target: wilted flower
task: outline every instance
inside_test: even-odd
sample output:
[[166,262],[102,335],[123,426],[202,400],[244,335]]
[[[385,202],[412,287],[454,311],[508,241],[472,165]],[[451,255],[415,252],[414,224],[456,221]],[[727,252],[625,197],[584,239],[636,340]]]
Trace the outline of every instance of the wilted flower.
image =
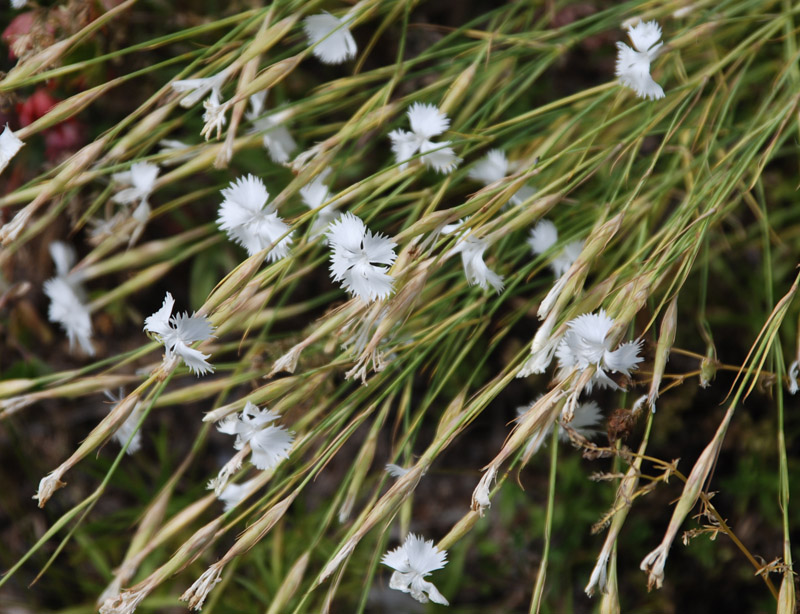
[[393,291],[393,278],[386,272],[389,268],[378,265],[392,266],[396,258],[394,250],[396,244],[389,238],[379,233],[374,234],[367,229],[363,221],[351,213],[346,213],[328,226],[327,237],[331,248],[330,269],[333,280],[341,283],[345,290],[367,302],[388,297]]
[[618,51],[615,74],[619,79],[621,84],[634,90],[638,97],[654,100],[664,97],[663,88],[652,79],[650,72],[650,63],[656,58],[663,43],[658,42],[661,37],[661,29],[657,21],[641,22],[634,26],[627,25],[629,37],[634,46],[635,50],[624,43],[617,42]]
[[616,350],[612,351],[607,336],[615,321],[602,309],[596,314],[584,314],[568,322],[568,330],[559,343],[556,354],[562,369],[568,369],[574,366],[584,369],[591,365],[596,365],[596,371],[587,389],[591,389],[592,384],[598,384],[603,387],[618,388],[617,384],[607,375],[606,371],[622,373],[627,376],[644,359],[638,355],[641,348],[641,340],[620,344]]
[[168,291],[161,308],[153,314],[145,319],[144,330],[153,333],[164,346],[167,361],[177,356],[182,359],[190,371],[198,375],[202,375],[208,372],[213,372],[214,367],[206,361],[210,356],[188,346],[192,343],[205,340],[213,336],[214,328],[205,316],[190,316],[186,313],[171,316],[175,300]]
[[392,575],[389,584],[390,588],[408,593],[419,602],[426,603],[430,600],[441,605],[449,605],[447,600],[432,583],[424,580],[432,571],[443,568],[446,564],[447,552],[438,550],[434,545],[433,540],[426,541],[422,538],[410,533],[402,545],[388,552],[382,557],[381,562],[395,570]]
[[[485,185],[489,185],[505,178],[509,173],[510,166],[505,154],[501,149],[492,149],[469,171],[468,175],[471,179],[481,182]],[[509,200],[512,205],[518,205],[530,198],[536,192],[535,188],[526,185],[519,189]]]
[[76,258],[74,248],[60,241],[50,243],[49,249],[56,268],[56,276],[44,282],[44,291],[50,300],[48,315],[50,321],[61,325],[68,337],[71,351],[76,340],[86,353],[93,356],[95,352],[91,342],[92,327],[90,314],[88,307],[84,304],[85,294],[81,284],[80,276],[68,273],[75,263]]
[[327,12],[309,16],[304,20],[304,28],[308,41],[309,46],[313,46],[312,53],[322,62],[328,64],[340,64],[355,57],[357,50],[357,46],[348,26],[349,14],[340,20]]
[[[326,168],[320,173],[309,183],[300,190],[300,195],[305,205],[310,209],[317,209],[329,200],[331,195],[329,188],[323,183],[330,173],[331,168]],[[310,235],[312,238],[324,233],[332,221],[338,217],[339,213],[336,208],[338,202],[334,201],[327,204],[324,209],[318,211],[317,216],[312,224],[310,231]]]
[[217,427],[220,432],[237,436],[233,447],[239,451],[249,442],[252,453],[251,461],[258,469],[263,470],[273,469],[283,460],[289,458],[289,453],[295,436],[285,428],[280,426],[266,425],[280,418],[279,414],[266,409],[262,410],[252,403],[248,401],[241,414],[232,415],[221,421]]
[[24,142],[16,136],[14,132],[9,127],[7,123],[2,133],[0,133],[0,174],[4,170],[10,161],[24,145]]
[[[597,427],[603,422],[603,416],[600,407],[595,401],[589,401],[578,405],[574,412],[573,419],[567,425],[586,439],[590,439],[601,432]],[[542,436],[533,436],[525,448],[524,455],[527,456],[531,451],[535,454],[541,445],[546,442],[553,428],[552,423]],[[566,442],[570,440],[568,431],[559,424],[558,436],[561,441]],[[522,406],[517,408],[517,415],[522,416],[529,410],[529,406]]]
[[441,134],[449,128],[450,119],[435,106],[430,104],[413,103],[407,113],[411,127],[411,132],[400,130],[394,130],[389,135],[392,142],[392,150],[401,169],[405,169],[407,161],[418,152],[425,165],[445,174],[451,172],[458,164],[460,160],[449,146],[449,141],[434,143],[430,139]]
[[182,93],[189,92],[180,101],[180,105],[186,108],[193,106],[208,94],[209,92],[216,93],[217,97],[221,97],[221,89],[228,77],[231,68],[229,67],[210,77],[179,80],[172,82],[171,86],[174,91]]
[[[487,240],[470,235],[468,229],[461,231],[455,246],[448,254],[460,253],[465,274],[470,285],[478,285],[484,290],[488,290],[490,285],[498,294],[503,288],[503,277],[490,270],[483,260],[483,255],[488,246]],[[462,220],[457,223],[445,226],[441,231],[446,234],[450,234],[458,231],[466,220]]]
[[230,105],[230,101],[223,103],[217,90],[212,90],[210,95],[203,103],[205,110],[203,117],[204,126],[200,134],[208,141],[214,131],[216,131],[216,138],[220,138],[222,130],[227,123],[226,112]]
[[250,256],[269,248],[266,257],[271,262],[287,256],[292,240],[292,235],[288,226],[277,214],[275,205],[267,203],[269,195],[262,181],[252,174],[238,179],[221,191],[224,199],[219,208],[217,223],[220,229],[225,231],[230,239],[245,248]]

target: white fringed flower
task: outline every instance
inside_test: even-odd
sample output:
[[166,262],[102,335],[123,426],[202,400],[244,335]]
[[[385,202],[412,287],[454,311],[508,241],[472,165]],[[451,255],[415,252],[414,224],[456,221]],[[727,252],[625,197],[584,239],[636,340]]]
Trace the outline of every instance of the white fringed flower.
[[[558,233],[556,227],[551,221],[543,219],[530,231],[530,236],[527,242],[535,256],[543,254],[552,248],[558,242]],[[562,277],[569,269],[579,256],[584,246],[584,240],[575,240],[563,246],[549,265],[557,278]]]
[[396,245],[391,239],[379,233],[374,234],[367,229],[363,221],[351,213],[345,213],[329,225],[327,233],[328,241],[331,248],[330,269],[333,280],[341,283],[343,289],[367,302],[388,297],[393,292],[393,278],[386,272],[396,259],[394,249]]
[[266,257],[271,263],[288,255],[292,240],[292,235],[287,224],[277,215],[276,208],[273,204],[268,204],[269,195],[262,181],[252,174],[238,179],[221,191],[224,199],[219,208],[217,223],[220,229],[225,231],[230,239],[245,248],[250,256],[269,248]]
[[629,37],[635,49],[621,42],[616,43],[618,51],[615,74],[619,79],[621,84],[634,90],[638,97],[642,98],[659,99],[664,97],[663,88],[652,79],[650,72],[650,63],[656,58],[663,43],[658,42],[661,37],[661,29],[657,21],[641,22],[634,26],[628,25],[627,28]]
[[146,162],[136,162],[131,165],[130,170],[113,174],[112,179],[116,182],[124,186],[129,186],[114,195],[112,201],[122,204],[129,204],[135,202],[147,202],[152,191],[160,170],[157,165]]
[[259,478],[256,477],[240,484],[228,483],[217,498],[224,503],[224,512],[230,511],[240,503],[254,491],[254,487]]
[[167,361],[178,357],[182,359],[191,372],[199,376],[209,372],[214,372],[214,367],[206,361],[210,356],[190,347],[192,343],[206,340],[213,336],[214,328],[205,316],[189,316],[186,312],[172,316],[174,301],[171,293],[167,292],[161,308],[156,312],[145,319],[144,330],[156,335],[159,342],[164,345]]
[[228,77],[231,68],[227,68],[222,71],[210,77],[179,80],[172,82],[171,86],[174,91],[188,94],[179,101],[182,107],[188,108],[193,106],[211,92],[216,94],[218,98],[221,97],[221,89]]
[[438,172],[446,174],[454,170],[461,160],[455,154],[448,141],[434,143],[430,139],[443,133],[449,128],[450,119],[435,106],[430,104],[413,103],[407,113],[411,127],[411,132],[400,130],[394,130],[389,135],[392,142],[392,150],[401,169],[406,169],[407,161],[418,152],[421,154],[420,158],[425,165],[433,168]]
[[[578,405],[574,412],[573,420],[566,424],[584,438],[591,439],[601,432],[598,428],[603,420],[603,415],[599,406],[595,401],[589,401]],[[530,453],[535,454],[541,446],[546,443],[553,428],[552,423],[542,436],[533,435],[525,448],[524,455],[526,456]],[[558,438],[565,443],[570,440],[568,431],[559,423]],[[522,416],[530,409],[529,405],[516,408],[518,417]]]
[[59,241],[50,244],[49,250],[55,265],[56,276],[44,282],[44,291],[50,300],[48,315],[50,321],[61,325],[68,337],[71,351],[76,341],[87,354],[92,356],[96,353],[91,343],[92,327],[90,313],[85,303],[85,293],[82,287],[79,275],[68,273],[75,263],[76,257],[72,247]]
[[251,120],[253,124],[253,133],[262,133],[262,143],[267,150],[273,162],[281,164],[287,163],[291,155],[298,146],[284,124],[290,117],[291,111],[283,110],[260,117],[256,117]]
[[251,461],[258,469],[263,470],[273,469],[283,460],[288,458],[294,439],[293,433],[281,426],[266,425],[280,418],[279,414],[266,409],[262,410],[252,403],[248,401],[241,414],[230,416],[219,423],[217,427],[220,432],[237,436],[233,447],[239,451],[249,442],[252,453]]
[[470,285],[476,285],[487,291],[490,285],[497,293],[502,292],[504,285],[502,276],[490,270],[484,261],[483,255],[488,246],[486,239],[480,239],[470,234],[468,230],[459,231],[466,220],[462,220],[457,223],[445,226],[441,231],[445,234],[456,233],[460,234],[455,246],[448,254],[449,256],[460,252],[465,275]]
[[[487,186],[494,183],[505,179],[509,173],[510,165],[504,152],[499,149],[490,150],[469,172],[468,176],[472,179],[480,182]],[[508,201],[514,205],[519,205],[535,194],[536,189],[531,186],[522,186]]]
[[[127,419],[122,424],[113,435],[113,439],[123,446],[130,440],[126,453],[132,455],[141,449],[141,433],[137,429],[138,423],[141,416],[142,404],[137,402]],[[114,403],[109,409],[109,413],[114,411],[119,404],[125,397],[124,390],[120,388],[117,396],[107,390],[103,392],[107,399]]]
[[312,53],[322,62],[328,64],[339,64],[354,58],[357,52],[357,45],[348,27],[349,15],[342,19],[338,19],[329,13],[324,13],[308,16],[304,21],[304,30],[308,39],[309,46],[313,46]]
[[[332,170],[330,168],[326,168],[320,173],[314,179],[300,190],[300,195],[303,202],[309,209],[317,209],[330,200],[331,194],[329,188],[323,183]],[[336,200],[330,202],[322,209],[318,211],[310,230],[310,236],[313,238],[323,234],[331,223],[338,217],[339,213],[336,209],[337,205]]]
[[0,134],[0,172],[1,174],[10,161],[24,145],[23,141],[17,137],[6,123],[5,129]]
[[438,550],[434,545],[433,540],[426,541],[422,538],[410,533],[402,545],[388,552],[382,557],[381,562],[394,570],[389,583],[390,588],[410,594],[413,598],[422,603],[427,603],[429,599],[435,603],[443,605],[449,605],[447,600],[432,583],[423,579],[433,571],[443,568],[446,564],[447,552]]
[[622,373],[627,376],[644,358],[639,356],[642,340],[620,344],[616,350],[612,351],[607,336],[615,321],[602,309],[596,314],[584,314],[568,322],[568,330],[560,341],[556,354],[561,368],[566,370],[576,366],[582,370],[592,365],[596,366],[596,371],[586,390],[590,391],[593,384],[614,389],[619,388],[611,378],[607,376],[606,371]]
[[394,478],[398,478],[402,477],[408,473],[409,469],[404,468],[396,464],[390,463],[385,465],[385,470],[390,476]]

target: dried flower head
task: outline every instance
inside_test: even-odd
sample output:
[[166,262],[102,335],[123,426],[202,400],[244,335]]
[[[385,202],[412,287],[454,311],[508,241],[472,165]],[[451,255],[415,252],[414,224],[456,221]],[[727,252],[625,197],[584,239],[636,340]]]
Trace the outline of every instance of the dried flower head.
[[269,195],[263,182],[252,174],[238,179],[221,191],[224,199],[219,208],[217,223],[220,229],[225,231],[230,239],[245,248],[250,256],[269,248],[266,257],[271,262],[287,256],[292,240],[292,235],[287,224],[277,215],[276,208],[273,204],[268,204]]
[[423,579],[433,571],[443,568],[446,564],[447,552],[438,550],[434,545],[433,540],[426,541],[422,538],[410,533],[402,545],[388,552],[382,557],[381,562],[395,570],[390,579],[390,588],[410,594],[413,598],[422,603],[427,603],[429,599],[435,603],[443,605],[450,605],[447,600],[432,583]]
[[411,132],[400,130],[394,130],[389,135],[392,142],[392,150],[401,169],[406,169],[407,161],[418,152],[423,163],[430,168],[434,168],[438,172],[446,174],[454,170],[461,160],[455,154],[448,141],[434,143],[430,139],[443,133],[449,128],[450,119],[435,106],[430,104],[413,103],[407,113],[411,127]]
[[309,46],[313,46],[312,53],[322,62],[328,64],[339,64],[354,58],[357,52],[357,45],[348,27],[349,15],[342,19],[338,19],[329,13],[324,13],[308,16],[304,22],[304,30],[308,39]]
[[618,51],[615,74],[619,79],[621,84],[634,90],[638,97],[654,100],[664,97],[663,88],[652,79],[650,72],[650,64],[656,58],[663,43],[658,42],[661,37],[661,29],[657,21],[640,22],[633,26],[628,25],[627,30],[634,49],[621,42],[616,42]]
[[371,233],[360,218],[348,212],[329,225],[327,235],[331,249],[330,270],[334,281],[341,282],[343,289],[367,302],[388,297],[393,292],[393,278],[386,272],[396,259],[394,249],[396,245],[391,239],[379,233]]
[[144,330],[154,334],[160,343],[164,344],[167,360],[177,357],[182,359],[191,372],[199,376],[209,372],[214,372],[214,367],[206,361],[210,356],[190,347],[192,343],[206,340],[213,336],[214,328],[205,316],[188,315],[186,312],[172,316],[174,301],[171,293],[167,292],[161,308],[153,314],[145,319]]

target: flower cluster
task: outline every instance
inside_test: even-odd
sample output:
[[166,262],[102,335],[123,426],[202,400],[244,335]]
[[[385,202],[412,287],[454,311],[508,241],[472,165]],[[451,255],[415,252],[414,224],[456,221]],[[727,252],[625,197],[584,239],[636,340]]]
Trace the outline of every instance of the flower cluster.
[[189,347],[194,342],[207,340],[213,336],[214,328],[205,316],[189,315],[185,313],[171,316],[175,301],[171,294],[167,292],[161,308],[156,312],[145,319],[144,330],[155,335],[160,343],[164,345],[166,352],[165,361],[169,362],[178,358],[182,359],[191,372],[199,376],[214,371],[214,367],[206,360],[211,356],[204,354],[196,349]]
[[442,605],[449,605],[448,601],[431,582],[424,580],[430,573],[446,566],[447,551],[441,551],[435,547],[432,540],[426,541],[421,537],[409,533],[402,545],[388,552],[382,557],[381,562],[394,570],[389,583],[390,588],[410,594],[413,598],[422,603],[427,603],[429,600]]
[[267,470],[275,468],[282,460],[288,459],[290,450],[294,440],[294,435],[284,427],[269,424],[279,419],[280,415],[266,409],[260,409],[255,405],[248,401],[242,412],[228,417],[220,422],[217,427],[220,432],[230,435],[235,435],[234,449],[241,450],[248,443],[251,449],[251,461],[259,470]]

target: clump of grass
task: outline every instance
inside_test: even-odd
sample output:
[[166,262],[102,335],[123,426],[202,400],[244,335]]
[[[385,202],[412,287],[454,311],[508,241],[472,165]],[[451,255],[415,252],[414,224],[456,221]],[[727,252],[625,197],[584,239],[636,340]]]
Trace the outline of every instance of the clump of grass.
[[[0,80],[0,97],[21,101],[48,82],[62,100],[13,134],[25,144],[3,170],[0,300],[4,333],[0,417],[34,461],[16,486],[45,509],[47,520],[16,547],[0,586],[19,600],[18,580],[39,565],[38,587],[74,557],[89,568],[76,597],[60,595],[55,606],[120,614],[179,603],[207,611],[384,611],[393,602],[387,586],[464,611],[502,602],[508,610],[563,611],[593,593],[605,613],[627,607],[625,595],[653,605],[643,588],[668,588],[672,571],[668,557],[680,532],[691,548],[706,534],[736,551],[730,574],[754,571],[746,599],[793,612],[791,458],[784,389],[797,390],[781,342],[795,349],[799,211],[793,206],[798,106],[797,7],[786,1],[672,2],[474,6],[454,4],[446,17],[431,3],[367,0],[344,6],[283,0],[251,9],[237,3],[203,17],[130,1],[104,8],[77,30],[23,55]],[[720,492],[714,473],[749,446],[746,436],[729,443],[749,399],[759,399],[770,418],[768,487],[779,498],[778,521],[769,538],[740,535],[731,511],[742,492]],[[483,592],[470,582],[474,549],[489,549],[497,527],[513,524],[502,498],[529,474],[537,488],[526,504],[538,518],[534,560],[523,579],[502,574]],[[642,99],[614,79],[615,44],[637,20],[661,24],[664,46],[648,60],[664,99]],[[77,262],[57,273],[73,308],[54,320],[69,328],[76,312],[92,318],[91,356],[70,344],[46,318],[40,286],[50,275],[47,245],[66,240],[78,250]],[[56,454],[42,449],[37,407],[75,413],[121,385],[124,395],[99,419],[71,428]],[[67,121],[87,124],[87,140],[63,159],[42,160],[41,138]],[[569,581],[560,531],[581,531],[591,549]],[[574,419],[587,398],[602,406],[606,424],[587,430]],[[562,525],[561,497],[593,514],[582,526]],[[166,291],[189,312],[157,315]],[[418,533],[428,556],[393,549]],[[591,465],[568,464],[567,438]],[[527,240],[543,219],[552,238]],[[699,437],[661,436],[675,426]],[[34,7],[38,24],[57,8]],[[526,405],[516,423],[511,408]]]

